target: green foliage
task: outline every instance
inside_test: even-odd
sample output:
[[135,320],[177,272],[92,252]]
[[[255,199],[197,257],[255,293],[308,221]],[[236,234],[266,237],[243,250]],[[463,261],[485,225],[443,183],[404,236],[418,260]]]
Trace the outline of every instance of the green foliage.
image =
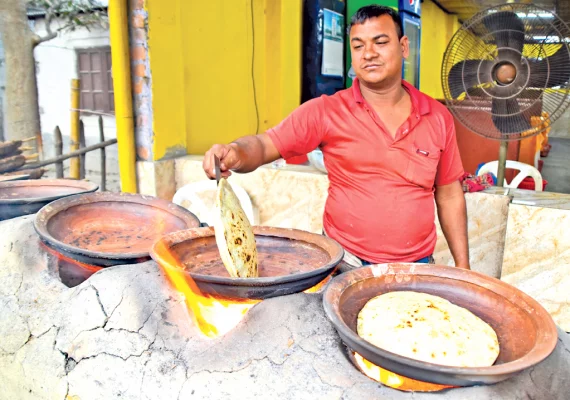
[[27,5],[29,9],[45,12],[46,28],[51,33],[51,23],[56,18],[63,23],[55,31],[73,31],[79,28],[85,28],[89,30],[90,27],[96,26],[107,27],[107,16],[106,7],[101,4],[98,0],[28,0]]

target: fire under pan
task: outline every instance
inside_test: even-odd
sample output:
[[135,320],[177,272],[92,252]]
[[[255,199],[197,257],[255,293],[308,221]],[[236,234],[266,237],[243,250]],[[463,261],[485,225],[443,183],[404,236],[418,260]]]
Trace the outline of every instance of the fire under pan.
[[[241,299],[264,299],[301,292],[314,286],[330,275],[342,259],[344,252],[340,245],[332,239],[305,231],[272,227],[256,226],[252,228],[255,234],[259,261],[259,278],[232,278],[222,263],[212,227],[197,228],[172,233],[163,237],[166,246],[185,267],[185,273],[190,275],[204,293],[221,297]],[[154,245],[150,255],[158,261]]]
[[[519,372],[538,364],[551,354],[557,344],[557,329],[551,317],[541,305],[529,296],[504,282],[477,272],[444,266],[419,264],[382,264],[360,268],[335,277],[326,288],[323,298],[324,309],[345,344],[351,349],[375,365],[400,375],[420,381],[444,385],[467,386],[496,383],[507,379]],[[357,335],[356,326],[358,314],[367,301],[383,293],[403,290],[417,291],[439,296],[469,310],[489,324],[497,334],[500,346],[500,355],[493,366],[472,368],[443,366],[411,359],[374,346]]]

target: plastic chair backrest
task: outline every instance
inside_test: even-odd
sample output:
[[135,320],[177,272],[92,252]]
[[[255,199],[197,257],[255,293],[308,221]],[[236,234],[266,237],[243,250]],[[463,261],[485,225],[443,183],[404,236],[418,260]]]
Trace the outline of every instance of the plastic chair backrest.
[[[537,169],[530,165],[516,161],[510,160],[506,160],[506,168],[511,169],[515,169],[520,171],[511,182],[509,185],[504,179],[504,187],[513,188],[517,188],[525,178],[529,176],[533,178],[535,183],[535,191],[543,191],[543,183],[541,173]],[[496,177],[498,170],[498,161],[493,161],[485,164],[480,168],[477,174],[479,176],[486,173],[493,173]]]
[[[197,216],[201,222],[204,222],[211,226],[213,225],[212,213],[215,205],[215,192],[217,191],[216,180],[204,180],[185,185],[178,190],[175,194],[172,201],[176,204],[186,208]],[[244,211],[249,220],[252,225],[256,224],[254,217],[253,206],[250,198],[246,191],[240,186],[234,183],[230,183],[231,186],[239,200]],[[214,193],[207,197],[213,199],[207,205],[197,193],[212,191]]]

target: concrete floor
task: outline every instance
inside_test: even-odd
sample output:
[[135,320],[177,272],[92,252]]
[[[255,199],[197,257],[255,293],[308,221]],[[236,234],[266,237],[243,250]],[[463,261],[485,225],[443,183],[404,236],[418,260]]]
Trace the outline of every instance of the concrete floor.
[[543,158],[544,164],[541,172],[544,179],[548,181],[546,188],[546,192],[554,192],[570,194],[570,139],[564,138],[554,138],[552,137],[548,139],[552,147],[547,157]]

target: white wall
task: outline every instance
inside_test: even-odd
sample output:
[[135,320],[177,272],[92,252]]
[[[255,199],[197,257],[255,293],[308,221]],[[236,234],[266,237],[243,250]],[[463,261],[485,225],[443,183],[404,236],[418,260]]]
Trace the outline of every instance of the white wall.
[[[44,155],[47,159],[55,155],[53,135],[54,127],[59,126],[63,136],[64,147],[62,152],[69,153],[70,115],[70,80],[78,77],[76,49],[110,46],[109,30],[95,27],[88,30],[84,28],[71,32],[59,33],[58,37],[43,43],[36,47],[35,54],[42,135],[44,142]],[[119,191],[117,145],[107,147],[107,164],[108,190]],[[97,117],[81,114],[85,129],[86,144],[91,145],[99,142],[99,133]],[[86,165],[86,178],[99,183],[100,160],[98,151],[94,151],[87,154]],[[115,116],[103,116],[105,139],[116,138]],[[45,35],[45,25],[43,19],[39,19],[31,24],[39,35]],[[52,30],[56,30],[60,23],[56,20],[52,26]],[[69,164],[67,160],[64,164],[67,170]],[[48,176],[53,176],[53,171],[49,171]],[[65,171],[66,177],[69,172]]]
[[[55,126],[59,126],[64,135],[69,135],[70,117],[70,85],[71,79],[78,78],[76,49],[109,46],[109,31],[94,26],[89,32],[85,27],[72,32],[60,32],[57,38],[43,43],[36,47],[35,54],[37,69],[38,90],[42,132],[53,132]],[[86,136],[98,136],[97,118],[92,116],[81,116],[84,123]],[[116,137],[115,117],[111,116],[104,116],[105,135],[109,137]],[[40,35],[45,34],[45,26],[43,18],[35,21],[34,30]],[[59,26],[58,20],[54,22],[54,27]]]

